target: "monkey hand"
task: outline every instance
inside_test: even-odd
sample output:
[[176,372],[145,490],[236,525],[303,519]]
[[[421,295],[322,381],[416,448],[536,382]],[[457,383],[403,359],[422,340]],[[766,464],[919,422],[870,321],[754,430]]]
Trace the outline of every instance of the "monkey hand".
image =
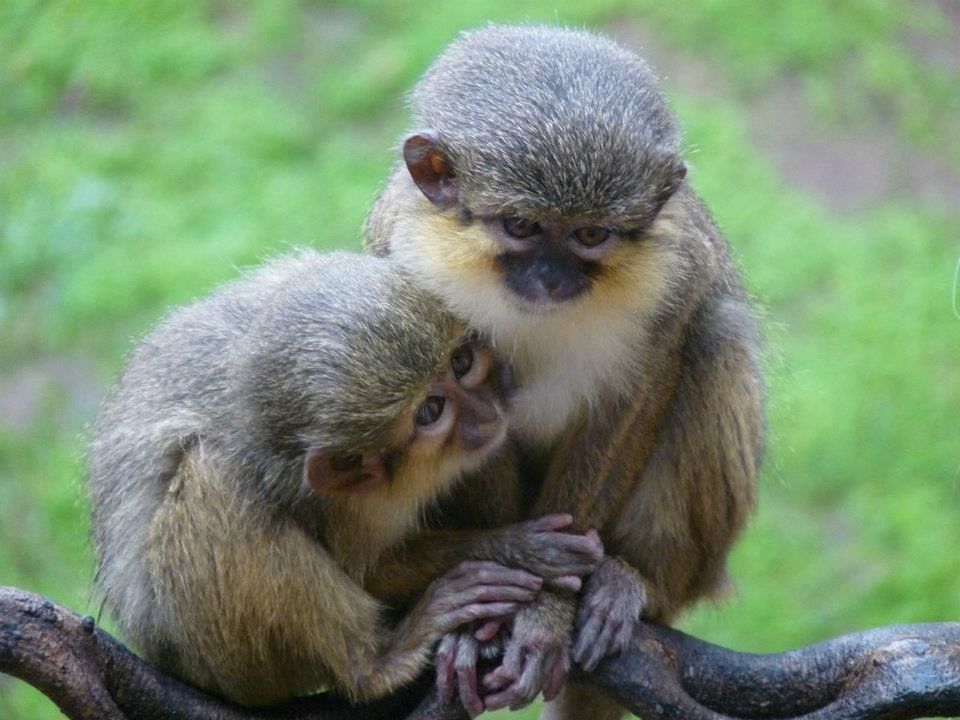
[[581,589],[581,578],[592,573],[599,565],[604,556],[603,544],[596,530],[590,530],[582,535],[562,531],[573,523],[573,517],[568,514],[552,514],[492,531],[497,546],[502,549],[499,553],[489,549],[484,551],[510,565],[522,568],[543,578],[546,585],[555,589],[576,592]]
[[490,711],[506,707],[515,710],[530,704],[542,690],[545,700],[551,700],[559,693],[570,667],[569,652],[569,639],[575,612],[575,601],[573,596],[544,591],[536,602],[521,608],[514,617],[511,636],[507,642],[502,663],[483,678],[483,687],[489,694],[485,699],[485,708]]
[[577,611],[577,636],[571,652],[574,661],[587,671],[593,671],[604,657],[622,652],[628,645],[635,626],[647,604],[647,592],[644,581],[637,571],[618,558],[607,556],[587,582]]
[[489,661],[500,656],[509,616],[486,621],[478,629],[464,628],[446,635],[442,638],[436,650],[435,663],[437,675],[437,692],[444,703],[452,702],[456,691],[464,708],[472,718],[482,713],[485,707],[478,685],[478,665],[481,659]]
[[510,615],[517,611],[523,603],[528,603],[536,597],[542,585],[542,579],[523,570],[513,569],[495,562],[475,561],[464,561],[430,584],[420,603],[420,617],[428,618],[438,637],[455,630],[459,627],[477,620],[489,620]]

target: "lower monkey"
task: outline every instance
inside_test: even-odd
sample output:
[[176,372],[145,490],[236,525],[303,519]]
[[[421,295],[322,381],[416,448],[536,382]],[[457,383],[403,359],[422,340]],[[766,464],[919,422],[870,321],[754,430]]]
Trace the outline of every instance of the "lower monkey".
[[540,563],[542,576],[492,562],[467,561],[436,577],[395,627],[386,622],[387,608],[364,589],[363,582],[382,554],[412,532],[425,509],[465,471],[478,468],[505,439],[504,388],[490,350],[466,338],[464,326],[388,261],[342,253],[324,256],[307,251],[270,263],[191,306],[173,312],[133,350],[122,377],[103,405],[91,448],[89,466],[99,586],[124,635],[161,669],[211,692],[246,705],[267,705],[329,686],[357,700],[371,699],[388,693],[422,673],[440,636],[468,622],[511,614],[536,596],[545,577],[562,584],[593,569],[600,556],[596,539],[556,532],[571,520],[557,515],[503,537],[515,543],[554,547],[553,564]]

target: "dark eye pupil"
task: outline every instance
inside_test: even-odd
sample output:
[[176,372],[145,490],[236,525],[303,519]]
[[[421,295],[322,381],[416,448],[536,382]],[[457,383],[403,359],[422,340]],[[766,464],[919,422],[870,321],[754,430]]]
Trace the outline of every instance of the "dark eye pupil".
[[473,359],[473,354],[470,348],[466,346],[462,346],[455,351],[451,358],[451,367],[456,377],[460,378],[467,374],[472,367]]
[[576,232],[576,237],[580,243],[587,246],[591,246],[599,244],[607,239],[610,234],[610,230],[605,228],[594,226],[579,228]]
[[417,425],[424,426],[430,425],[436,422],[442,414],[445,404],[445,398],[441,396],[429,396],[421,405],[418,409],[416,414],[415,421]]
[[356,453],[345,453],[343,454],[337,454],[332,457],[330,461],[333,469],[341,472],[359,469],[362,466],[363,458],[362,454]]
[[509,235],[519,238],[526,238],[538,233],[541,231],[539,224],[533,221],[524,218],[514,217],[504,218],[503,225],[505,230]]

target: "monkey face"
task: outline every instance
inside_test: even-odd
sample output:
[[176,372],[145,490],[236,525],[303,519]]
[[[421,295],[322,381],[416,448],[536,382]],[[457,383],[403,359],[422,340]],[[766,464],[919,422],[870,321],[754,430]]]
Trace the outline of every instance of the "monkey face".
[[305,459],[304,477],[307,484],[317,492],[330,495],[356,494],[379,489],[411,496],[435,494],[439,485],[444,485],[460,474],[477,466],[501,444],[506,435],[505,406],[506,380],[490,349],[472,340],[457,346],[450,355],[447,367],[428,382],[423,395],[400,415],[386,434],[386,448],[377,450],[359,450],[352,448],[309,448]]
[[[568,315],[576,307],[601,303],[612,293],[620,293],[615,304],[636,309],[660,284],[652,274],[662,271],[670,253],[671,237],[660,243],[670,223],[657,222],[670,214],[663,211],[687,172],[681,162],[667,163],[657,181],[624,184],[638,185],[635,191],[623,193],[632,200],[618,209],[591,206],[576,210],[563,210],[542,199],[514,194],[520,205],[511,202],[507,193],[495,201],[494,194],[465,193],[461,186],[463,168],[455,169],[436,131],[428,130],[409,136],[404,145],[404,159],[411,180],[434,208],[412,214],[416,225],[392,240],[391,248],[459,313],[491,333],[501,332],[509,323],[509,315]],[[590,198],[584,198],[564,204],[579,207]],[[577,186],[570,178],[558,184]]]
[[476,463],[480,455],[485,455],[503,440],[506,429],[504,414],[504,391],[492,352],[477,342],[468,342],[457,347],[451,355],[448,369],[435,379],[428,389],[426,398],[413,413],[414,431],[407,450],[408,454],[420,460],[448,455],[456,462]]

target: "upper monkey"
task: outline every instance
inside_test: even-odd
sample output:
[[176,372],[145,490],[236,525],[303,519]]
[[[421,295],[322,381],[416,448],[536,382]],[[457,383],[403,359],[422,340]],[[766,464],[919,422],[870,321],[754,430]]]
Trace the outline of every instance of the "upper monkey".
[[[366,223],[367,244],[377,253],[393,255],[492,342],[496,352],[510,363],[519,387],[511,404],[510,430],[521,449],[529,513],[570,512],[578,529],[598,528],[609,556],[585,585],[571,655],[588,670],[625,643],[638,615],[668,622],[692,602],[724,588],[726,555],[752,509],[763,444],[763,395],[756,322],[724,237],[687,181],[677,124],[648,65],[633,53],[594,33],[538,26],[488,27],[465,33],[440,54],[410,95],[414,128],[403,141],[402,159],[383,189]],[[487,708],[523,705],[543,687],[552,696],[564,671],[575,606],[569,599],[543,592],[534,605],[517,613],[503,665],[486,679]],[[551,717],[617,718],[623,712],[613,703],[588,691],[569,687],[547,710]],[[477,697],[464,699],[476,710]]]

